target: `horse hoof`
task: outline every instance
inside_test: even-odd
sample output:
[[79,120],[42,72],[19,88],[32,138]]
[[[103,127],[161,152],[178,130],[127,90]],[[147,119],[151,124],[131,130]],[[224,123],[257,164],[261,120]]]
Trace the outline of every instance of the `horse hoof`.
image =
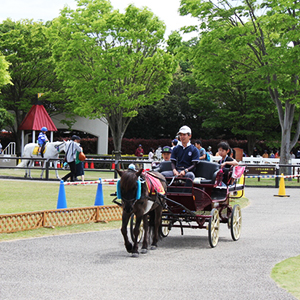
[[157,246],[153,245],[151,245],[150,250],[156,250],[157,248]]
[[139,256],[139,253],[132,253],[131,257],[136,258],[140,257]]
[[147,253],[147,249],[143,248],[142,248],[140,252],[142,254],[146,254]]

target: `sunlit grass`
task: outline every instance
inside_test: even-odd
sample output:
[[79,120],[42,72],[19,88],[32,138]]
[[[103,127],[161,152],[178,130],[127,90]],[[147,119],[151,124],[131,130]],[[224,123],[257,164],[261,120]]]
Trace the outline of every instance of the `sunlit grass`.
[[275,265],[276,266],[272,269],[271,276],[276,283],[282,288],[285,289],[294,296],[298,299],[300,299],[300,284],[299,286],[300,278],[300,254],[299,256],[290,258],[283,261]]

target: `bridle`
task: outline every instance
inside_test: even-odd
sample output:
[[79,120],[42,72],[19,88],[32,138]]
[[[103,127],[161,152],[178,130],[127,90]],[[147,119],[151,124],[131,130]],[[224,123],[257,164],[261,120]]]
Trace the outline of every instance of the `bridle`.
[[[127,203],[132,210],[136,202],[142,199],[142,195],[138,200],[136,196],[130,199],[125,199],[127,198],[122,195],[121,198],[122,201],[125,205],[125,207]],[[140,187],[142,191],[142,184],[143,185],[145,184],[145,180],[140,177],[140,178],[137,179],[137,186],[139,181],[141,186],[141,187]]]
[[61,152],[60,147],[62,145],[66,143],[64,142],[63,142],[59,144],[55,146],[55,147],[59,154]]

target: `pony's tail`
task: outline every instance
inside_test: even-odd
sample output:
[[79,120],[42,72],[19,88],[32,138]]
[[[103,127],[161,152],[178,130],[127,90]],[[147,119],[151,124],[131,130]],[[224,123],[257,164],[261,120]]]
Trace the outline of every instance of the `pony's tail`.
[[26,167],[28,163],[28,160],[23,160],[15,167],[20,167],[18,168],[22,167]]

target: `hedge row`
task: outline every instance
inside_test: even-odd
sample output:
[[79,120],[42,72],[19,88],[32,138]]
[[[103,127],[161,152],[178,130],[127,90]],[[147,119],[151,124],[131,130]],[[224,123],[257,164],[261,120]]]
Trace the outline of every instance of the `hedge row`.
[[[145,139],[130,139],[124,138],[122,141],[122,149],[121,147],[122,154],[134,155],[135,151],[139,144],[141,144],[144,150],[145,155],[149,153],[151,147],[156,150],[159,146],[171,146],[171,139],[156,139],[151,140]],[[81,144],[86,154],[93,154],[97,153],[97,138],[81,138]],[[211,145],[213,154],[217,153],[217,146],[220,141],[219,139],[211,139],[207,140],[202,140],[202,146],[206,149]],[[229,139],[227,141],[232,148],[241,148],[247,151],[247,140],[243,140]],[[0,132],[0,138],[3,148],[4,149],[9,143],[14,141],[14,137],[12,133]],[[261,154],[263,153],[265,149],[271,150],[266,146],[265,141],[260,141],[255,145]],[[108,139],[108,154],[111,154],[114,149],[112,137]],[[65,137],[55,138],[58,140],[69,139]],[[194,143],[196,139],[192,139],[192,143]]]

